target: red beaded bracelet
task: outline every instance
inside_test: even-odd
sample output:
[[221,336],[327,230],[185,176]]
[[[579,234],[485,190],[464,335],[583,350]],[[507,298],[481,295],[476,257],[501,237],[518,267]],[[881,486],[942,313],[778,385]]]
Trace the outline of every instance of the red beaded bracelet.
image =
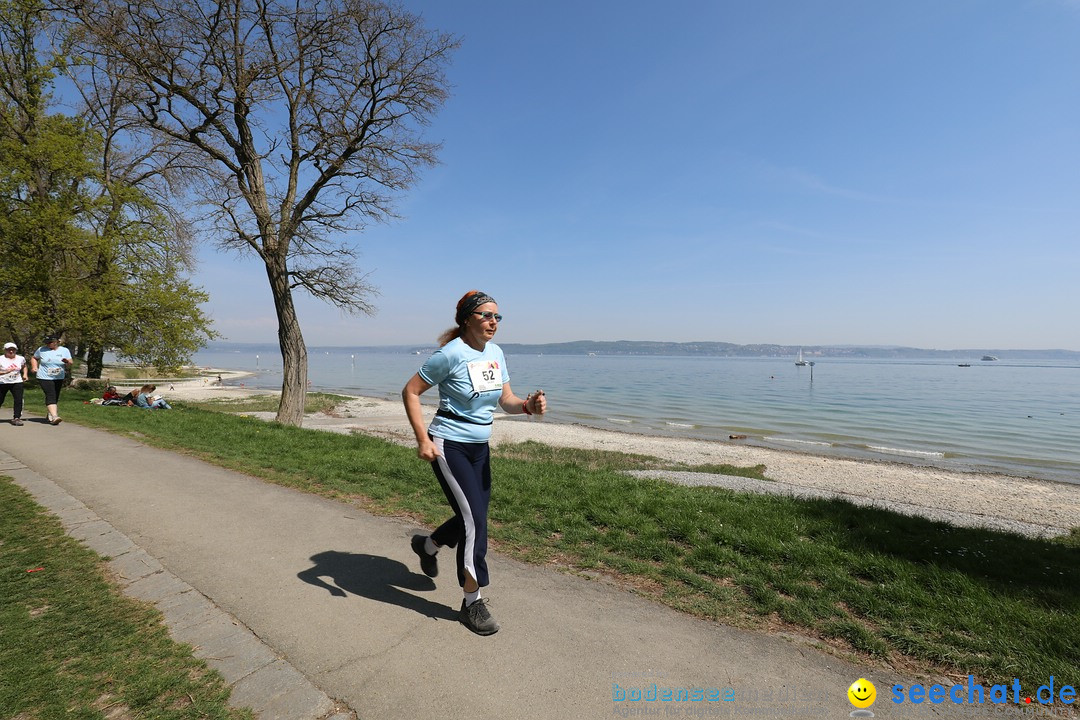
[[527,404],[529,400],[530,396],[527,396],[523,403],[522,409],[524,414],[528,415],[532,415],[533,413],[529,411],[528,407],[527,409]]

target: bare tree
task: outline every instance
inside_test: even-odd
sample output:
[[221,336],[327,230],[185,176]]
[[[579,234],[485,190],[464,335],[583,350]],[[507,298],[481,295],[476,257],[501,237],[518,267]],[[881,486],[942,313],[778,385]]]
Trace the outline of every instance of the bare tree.
[[374,289],[357,267],[354,246],[334,239],[335,234],[362,229],[370,221],[391,219],[393,197],[413,183],[419,170],[435,163],[439,145],[422,140],[421,131],[448,94],[444,69],[458,42],[450,36],[425,29],[419,17],[375,0],[297,0],[292,4],[263,0],[96,0],[79,4],[74,13],[80,31],[75,44],[83,61],[123,75],[125,96],[143,124],[182,153],[194,152],[206,163],[195,187],[199,201],[208,208],[202,228],[214,232],[223,248],[255,252],[264,263],[277,314],[284,375],[278,421],[298,425],[302,422],[307,378],[307,353],[293,303],[293,290],[298,288],[350,312],[370,313]]

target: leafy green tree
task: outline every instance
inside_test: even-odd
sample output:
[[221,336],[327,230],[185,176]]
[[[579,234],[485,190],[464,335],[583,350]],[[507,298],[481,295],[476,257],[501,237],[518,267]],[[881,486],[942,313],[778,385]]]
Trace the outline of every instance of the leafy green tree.
[[29,347],[43,331],[63,331],[67,323],[63,279],[75,261],[73,254],[88,238],[78,225],[78,219],[92,202],[85,191],[85,180],[93,175],[93,165],[88,159],[96,150],[96,139],[78,119],[48,114],[49,88],[59,60],[37,46],[49,25],[48,16],[35,1],[3,0],[0,4],[0,208],[0,252],[5,261],[0,264],[0,315],[9,334],[23,347]]
[[[94,217],[94,242],[83,245],[84,254],[77,266],[82,274],[68,296],[72,304],[72,322],[78,329],[78,339],[86,346],[87,377],[100,377],[105,348],[111,347],[119,358],[171,371],[190,361],[191,356],[216,335],[210,328],[211,322],[200,307],[209,298],[180,273],[182,265],[168,258],[169,243],[160,236],[169,231],[170,223],[135,189],[112,185],[97,207],[104,209]],[[129,197],[121,204],[115,196],[120,193]]]
[[191,265],[189,237],[183,217],[171,211],[165,196],[159,193],[161,183],[168,183],[174,167],[148,162],[162,159],[149,148],[134,149],[122,146],[111,109],[94,105],[94,97],[85,96],[84,112],[104,135],[104,150],[99,157],[100,168],[96,202],[86,221],[98,243],[89,246],[81,264],[86,274],[77,286],[86,290],[75,294],[80,339],[86,347],[87,375],[100,378],[104,351],[111,346],[119,358],[172,371],[183,364],[209,340],[218,337],[200,306],[209,298],[183,275]]
[[[88,375],[99,378],[105,347],[116,346],[121,356],[164,367],[176,367],[214,335],[199,305],[207,297],[182,277],[190,259],[181,226],[153,194],[154,163],[139,162],[120,148],[114,128],[102,121],[101,107],[89,108],[77,118],[51,112],[50,89],[57,71],[64,66],[63,56],[52,51],[48,42],[56,28],[53,18],[36,0],[0,0],[0,235],[0,322],[21,347],[32,348],[45,332],[60,332],[88,349]],[[163,340],[173,344],[162,349]]]

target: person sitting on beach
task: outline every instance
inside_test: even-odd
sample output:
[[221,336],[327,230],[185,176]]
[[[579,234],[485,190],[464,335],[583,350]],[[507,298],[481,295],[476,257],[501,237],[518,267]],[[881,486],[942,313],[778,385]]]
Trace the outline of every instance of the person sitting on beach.
[[156,386],[151,384],[145,384],[134,394],[134,406],[146,409],[163,409],[172,410],[171,406],[160,396],[151,394],[156,390]]

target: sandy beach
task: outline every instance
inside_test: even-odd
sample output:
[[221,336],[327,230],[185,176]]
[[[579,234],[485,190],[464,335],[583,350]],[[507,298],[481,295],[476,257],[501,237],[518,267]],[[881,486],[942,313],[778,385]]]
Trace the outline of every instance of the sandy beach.
[[[491,444],[532,440],[558,446],[606,450],[647,455],[689,465],[723,463],[741,466],[765,465],[770,483],[699,473],[645,471],[641,474],[687,484],[721,486],[743,491],[768,492],[806,497],[843,497],[858,504],[873,505],[965,526],[983,526],[1035,536],[1058,536],[1080,525],[1080,485],[989,474],[955,472],[904,464],[844,459],[741,445],[738,441],[720,442],[645,436],[550,422],[541,418],[498,415]],[[357,397],[341,405],[332,414],[312,413],[305,418],[304,427],[342,433],[362,432],[408,445],[415,443],[401,403],[382,399]],[[223,385],[212,377],[158,385],[158,391],[170,400],[197,400],[213,398],[242,398],[267,392],[244,386],[244,373],[221,371]],[[261,418],[272,419],[272,413],[257,413]]]

